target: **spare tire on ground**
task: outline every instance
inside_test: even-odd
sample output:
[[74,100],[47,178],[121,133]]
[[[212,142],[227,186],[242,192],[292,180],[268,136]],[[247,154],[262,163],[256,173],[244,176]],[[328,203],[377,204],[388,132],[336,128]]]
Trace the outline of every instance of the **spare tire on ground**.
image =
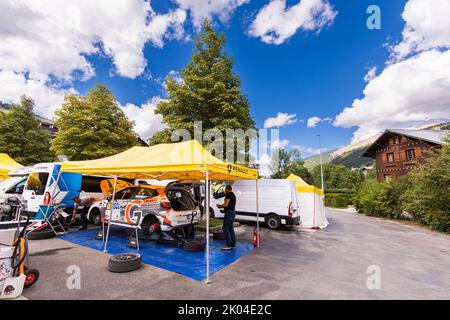
[[136,253],[126,253],[122,254],[118,254],[110,257],[108,264],[108,269],[110,272],[119,273],[130,272],[139,269],[142,265],[141,255]]
[[216,240],[224,240],[226,239],[224,234],[223,231],[215,231],[217,232],[213,232],[213,239]]
[[183,246],[184,250],[192,252],[197,252],[204,251],[206,246],[206,243],[204,239],[195,239],[193,240],[185,240],[183,244]]
[[55,237],[55,232],[51,229],[42,229],[44,230],[34,231],[30,232],[27,236],[28,240],[39,240],[48,239],[54,237]]

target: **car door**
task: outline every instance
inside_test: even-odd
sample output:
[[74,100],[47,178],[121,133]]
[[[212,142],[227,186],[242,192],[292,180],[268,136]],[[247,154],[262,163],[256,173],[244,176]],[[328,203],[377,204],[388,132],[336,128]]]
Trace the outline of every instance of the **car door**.
[[[126,216],[126,212],[127,206],[132,200],[136,191],[136,187],[128,187],[130,188],[125,188],[119,191],[115,194],[111,217],[112,222],[128,224]],[[107,210],[110,210],[111,205],[110,202],[107,206]]]

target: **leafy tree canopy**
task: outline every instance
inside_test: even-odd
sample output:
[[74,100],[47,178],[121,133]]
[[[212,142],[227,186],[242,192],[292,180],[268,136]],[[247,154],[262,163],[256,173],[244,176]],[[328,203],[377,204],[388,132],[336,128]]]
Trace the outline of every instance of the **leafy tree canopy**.
[[290,174],[294,174],[302,178],[306,182],[310,184],[313,182],[312,177],[309,171],[304,166],[304,162],[301,158],[300,152],[298,150],[294,149],[290,151],[287,151],[283,149],[279,149],[278,152],[279,157],[278,161],[272,160],[271,167],[271,171],[274,172],[271,177],[274,179],[283,179],[287,178]]
[[0,112],[0,152],[6,153],[15,160],[23,165],[28,165],[43,162],[53,161],[55,157],[50,150],[50,134],[40,128],[40,122],[36,117],[33,111],[34,105],[34,101],[30,98],[23,96],[19,105],[11,106],[7,113]]
[[[323,170],[324,182],[325,190],[336,189],[341,189],[356,190],[361,184],[364,178],[360,170],[351,170],[346,167],[342,165],[336,165],[328,163],[323,165]],[[314,185],[321,188],[321,174],[320,165],[312,169],[312,174]]]
[[251,128],[255,128],[255,124],[249,112],[249,102],[246,96],[241,92],[241,82],[239,76],[233,73],[233,60],[225,54],[225,35],[216,33],[209,21],[205,20],[201,31],[194,41],[194,51],[191,60],[180,73],[181,78],[168,76],[166,80],[167,99],[159,103],[156,109],[156,113],[161,114],[164,122],[168,128],[155,134],[150,140],[150,144],[154,144],[171,142],[172,131],[176,129],[187,129],[193,135],[195,121],[202,121],[203,131],[214,127],[224,133],[226,129],[241,129],[245,131]]
[[71,160],[83,160],[94,159],[109,156],[125,150],[137,144],[137,136],[133,129],[133,123],[128,119],[120,108],[117,101],[110,90],[105,85],[97,84],[95,88],[91,89],[85,97],[72,94],[66,96],[62,107],[56,112],[57,118],[55,123],[60,129],[52,143],[51,149],[59,155],[65,155]]

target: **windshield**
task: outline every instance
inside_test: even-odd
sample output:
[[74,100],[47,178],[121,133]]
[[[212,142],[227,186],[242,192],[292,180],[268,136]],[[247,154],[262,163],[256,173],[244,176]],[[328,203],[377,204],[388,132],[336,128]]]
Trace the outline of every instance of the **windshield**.
[[38,195],[43,195],[45,192],[46,187],[49,175],[49,173],[45,172],[31,172],[28,178],[26,185],[26,190],[30,190],[35,192],[37,196]]
[[144,199],[154,197],[158,195],[157,191],[153,189],[147,188],[139,188],[139,189],[135,195],[134,199]]

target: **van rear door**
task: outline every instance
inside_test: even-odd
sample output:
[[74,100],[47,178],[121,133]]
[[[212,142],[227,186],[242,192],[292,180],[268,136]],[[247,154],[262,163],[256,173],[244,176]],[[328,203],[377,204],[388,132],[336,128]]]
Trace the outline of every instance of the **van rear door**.
[[27,204],[27,210],[31,212],[38,212],[40,206],[43,202],[49,178],[49,172],[43,172],[35,171],[30,173],[30,174],[25,185],[25,189],[23,193],[23,197]]

